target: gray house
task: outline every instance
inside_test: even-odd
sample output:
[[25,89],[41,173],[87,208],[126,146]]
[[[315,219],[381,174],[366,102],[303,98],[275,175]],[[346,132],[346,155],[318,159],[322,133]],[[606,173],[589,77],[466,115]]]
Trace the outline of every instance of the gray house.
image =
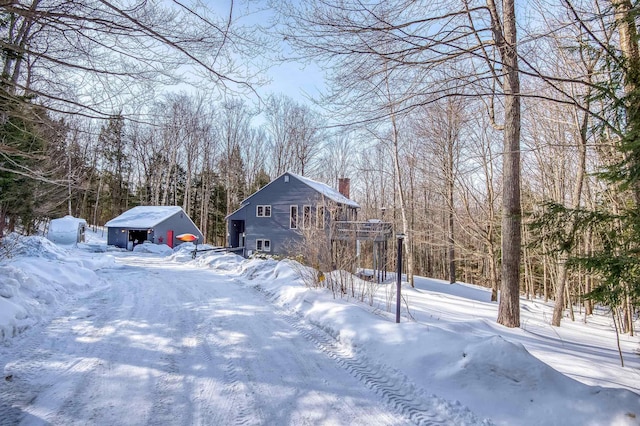
[[246,257],[256,252],[285,255],[294,244],[302,240],[302,231],[310,228],[329,229],[331,223],[337,221],[356,221],[359,204],[349,199],[349,179],[340,179],[340,192],[322,183],[292,173],[286,172],[244,200],[239,209],[227,216],[228,246]]
[[119,216],[109,221],[105,225],[108,229],[107,244],[131,250],[134,245],[149,241],[156,244],[167,244],[170,248],[182,242],[175,237],[185,233],[191,233],[198,237],[198,242],[203,243],[203,235],[197,227],[180,206],[137,206],[123,213]]

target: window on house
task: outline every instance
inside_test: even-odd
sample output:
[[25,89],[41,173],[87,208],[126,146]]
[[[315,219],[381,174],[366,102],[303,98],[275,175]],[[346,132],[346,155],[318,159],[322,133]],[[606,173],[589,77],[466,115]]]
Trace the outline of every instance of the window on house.
[[293,204],[290,208],[290,228],[293,229],[297,229],[298,227],[298,206]]
[[357,220],[357,210],[353,208],[348,208],[348,220],[355,221]]
[[316,227],[319,229],[324,229],[325,225],[325,207],[322,205],[318,205],[316,209]]
[[338,220],[344,221],[348,221],[349,219],[347,215],[348,214],[346,206],[342,204],[342,205],[339,206]]
[[256,249],[257,251],[270,252],[271,250],[270,244],[270,240],[268,239],[257,239],[256,242]]
[[256,216],[259,217],[271,217],[271,206],[269,205],[257,205],[256,208]]
[[311,206],[309,205],[304,205],[303,208],[302,229],[307,229],[311,228]]

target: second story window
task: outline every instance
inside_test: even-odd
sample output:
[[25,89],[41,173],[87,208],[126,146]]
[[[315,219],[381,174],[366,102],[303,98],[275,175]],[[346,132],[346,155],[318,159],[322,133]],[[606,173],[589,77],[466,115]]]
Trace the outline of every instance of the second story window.
[[309,205],[304,205],[303,208],[302,227],[303,229],[307,229],[311,228],[311,206]]
[[297,229],[298,227],[298,207],[297,205],[294,205],[290,206],[290,228],[293,229]]
[[259,217],[271,217],[271,205],[257,205],[256,210],[256,216]]
[[316,227],[319,229],[324,229],[325,225],[325,207],[322,205],[318,205],[316,208]]

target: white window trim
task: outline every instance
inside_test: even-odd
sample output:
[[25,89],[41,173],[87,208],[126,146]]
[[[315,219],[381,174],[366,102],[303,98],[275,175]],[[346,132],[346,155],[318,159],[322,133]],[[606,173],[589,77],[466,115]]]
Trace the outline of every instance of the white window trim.
[[[256,217],[271,217],[271,212],[272,210],[271,205],[256,205]],[[259,213],[259,209],[262,208],[263,213],[261,216]],[[269,214],[266,214],[267,209]]]
[[[298,229],[300,228],[299,217],[299,212],[298,205],[290,205],[290,229]],[[292,211],[295,206],[296,217],[295,218],[295,227],[291,225],[293,225],[293,216]]]
[[[271,251],[271,247],[270,240],[268,239],[256,239],[256,251],[269,252]],[[264,247],[267,246],[269,247]]]

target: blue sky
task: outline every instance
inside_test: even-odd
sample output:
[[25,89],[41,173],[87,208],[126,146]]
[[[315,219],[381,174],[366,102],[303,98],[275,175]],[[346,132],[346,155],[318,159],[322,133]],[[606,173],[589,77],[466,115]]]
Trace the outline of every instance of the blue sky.
[[[298,62],[279,63],[274,61],[266,73],[271,82],[256,89],[261,96],[266,96],[272,93],[283,94],[301,102],[308,102],[308,97],[317,97],[324,90],[325,84],[322,70],[314,63],[305,64]],[[233,4],[236,16],[241,17],[240,22],[245,25],[254,25],[264,28],[270,24],[274,13],[268,6],[268,0],[242,0]],[[281,56],[286,54],[290,47],[282,42],[280,52],[265,52],[266,55]],[[230,0],[221,0],[212,2],[226,12],[227,14]]]
[[288,63],[276,66],[268,71],[268,75],[272,79],[271,83],[259,89],[259,93],[281,93],[299,101],[307,101],[308,96],[316,97],[321,93],[324,88],[324,80],[322,70],[316,65],[312,64],[306,65],[298,63]]

